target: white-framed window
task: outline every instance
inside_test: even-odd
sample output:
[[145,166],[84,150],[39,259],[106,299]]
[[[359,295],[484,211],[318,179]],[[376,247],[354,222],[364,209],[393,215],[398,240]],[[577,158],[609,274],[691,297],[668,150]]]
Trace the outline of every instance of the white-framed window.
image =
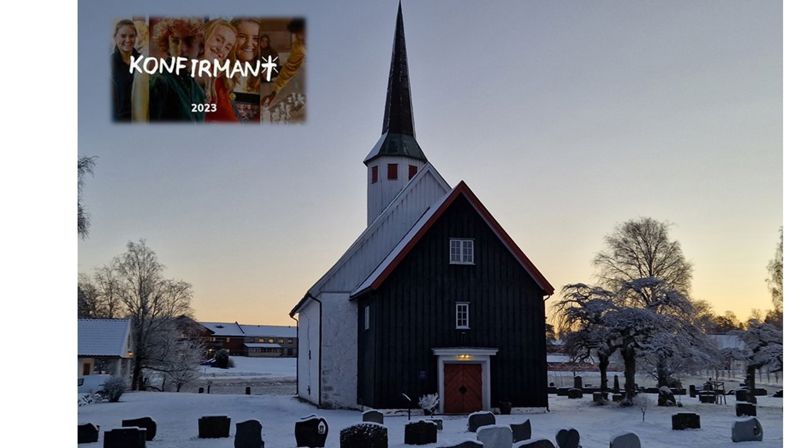
[[450,264],[474,264],[474,240],[470,239],[450,239]]
[[469,302],[456,302],[456,329],[470,329],[469,320]]
[[368,304],[364,309],[364,330],[369,330],[370,326],[370,308]]

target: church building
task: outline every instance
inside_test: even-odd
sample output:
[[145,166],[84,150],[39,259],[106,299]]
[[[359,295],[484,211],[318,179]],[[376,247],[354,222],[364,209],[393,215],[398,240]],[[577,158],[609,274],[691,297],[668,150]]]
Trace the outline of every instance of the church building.
[[300,398],[325,408],[406,408],[410,396],[414,408],[421,395],[439,393],[439,413],[465,413],[492,408],[507,400],[515,407],[544,407],[548,406],[544,300],[553,293],[553,287],[514,242],[463,180],[452,188],[429,161],[416,139],[401,7],[397,19],[381,137],[365,158],[367,186],[367,227],[339,259],[309,290],[289,314],[298,321],[298,393]]

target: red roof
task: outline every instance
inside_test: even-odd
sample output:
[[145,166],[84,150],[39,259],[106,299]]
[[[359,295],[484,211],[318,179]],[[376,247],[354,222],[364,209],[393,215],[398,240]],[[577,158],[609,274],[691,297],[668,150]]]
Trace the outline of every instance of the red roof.
[[390,253],[390,259],[386,260],[377,268],[378,270],[368,277],[367,284],[363,284],[355,290],[354,297],[362,292],[379,288],[410,252],[454,202],[458,197],[464,197],[483,219],[546,295],[551,295],[555,292],[553,287],[500,225],[463,180],[446,196],[436,209],[431,211],[421,218],[421,225],[412,228],[413,234],[402,239],[397,248]]

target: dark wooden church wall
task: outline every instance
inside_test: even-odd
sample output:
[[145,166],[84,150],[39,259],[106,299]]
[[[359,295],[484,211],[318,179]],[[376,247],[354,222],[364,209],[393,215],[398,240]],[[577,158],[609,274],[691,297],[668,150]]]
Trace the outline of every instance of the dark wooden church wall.
[[[422,394],[437,392],[437,371],[436,358],[431,349],[435,347],[495,347],[499,352],[491,360],[492,405],[502,400],[511,400],[514,406],[546,406],[546,360],[543,293],[463,196],[456,200],[379,289],[359,298],[359,399],[362,404],[375,407],[400,408],[406,405],[400,394],[405,393],[415,399]],[[474,238],[475,265],[450,265],[449,260],[449,238]],[[455,304],[462,301],[470,302],[470,330],[455,329]],[[370,305],[370,330],[363,331],[365,305]]]

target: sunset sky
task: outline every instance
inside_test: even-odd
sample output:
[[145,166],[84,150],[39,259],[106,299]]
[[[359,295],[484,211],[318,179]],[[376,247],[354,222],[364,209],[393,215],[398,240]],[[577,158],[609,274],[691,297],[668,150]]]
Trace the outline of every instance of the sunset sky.
[[[593,256],[603,248],[603,237],[625,220],[646,216],[667,222],[694,268],[693,298],[707,300],[719,314],[730,309],[745,319],[752,309],[771,309],[766,266],[774,254],[782,222],[781,69],[781,3],[777,1],[547,1],[405,0],[403,6],[417,138],[426,155],[453,187],[463,178],[557,290],[567,282],[594,282]],[[90,237],[79,242],[79,272],[89,273],[124,251],[127,241],[145,239],[166,266],[166,275],[192,283],[196,319],[257,324],[292,324],[287,312],[366,227],[367,169],[361,162],[380,136],[397,1],[298,2],[134,2],[82,0],[79,6],[79,154],[97,156],[94,176],[88,178],[83,197],[91,218]],[[307,122],[302,125],[115,125],[110,122],[110,53],[114,19],[133,15],[304,16],[307,20]]]

